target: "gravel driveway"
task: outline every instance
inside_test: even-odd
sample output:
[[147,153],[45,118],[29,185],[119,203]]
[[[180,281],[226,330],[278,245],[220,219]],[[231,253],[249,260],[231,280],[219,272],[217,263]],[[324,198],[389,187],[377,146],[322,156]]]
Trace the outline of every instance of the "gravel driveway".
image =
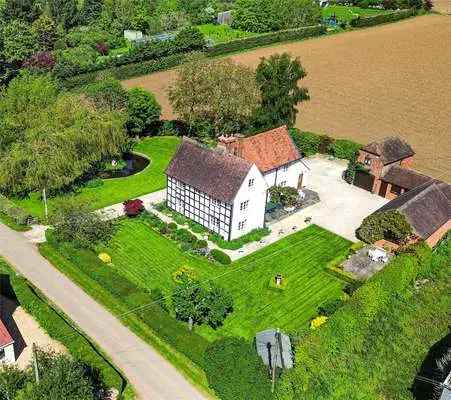
[[352,241],[356,241],[355,232],[364,218],[385,204],[388,200],[364,190],[346,183],[342,178],[342,174],[348,163],[342,160],[330,160],[326,157],[316,156],[306,160],[306,164],[310,167],[307,179],[307,187],[319,194],[320,202],[285,219],[270,225],[273,232],[282,229],[288,230],[293,226],[301,227],[305,225],[304,221],[306,217],[312,217],[312,222]]

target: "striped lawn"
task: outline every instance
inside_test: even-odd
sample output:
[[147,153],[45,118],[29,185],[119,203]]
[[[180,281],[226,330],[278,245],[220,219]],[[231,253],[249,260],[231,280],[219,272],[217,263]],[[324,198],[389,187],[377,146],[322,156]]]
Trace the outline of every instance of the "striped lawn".
[[[173,286],[172,273],[184,265],[195,269],[200,280],[213,280],[230,291],[234,295],[235,309],[232,315],[228,317],[224,326],[216,331],[206,327],[200,327],[196,331],[210,340],[220,336],[237,335],[249,338],[253,336],[256,331],[270,327],[278,327],[291,331],[304,327],[315,314],[319,305],[326,301],[340,296],[344,283],[325,272],[326,263],[349,248],[350,242],[330,232],[316,226],[311,226],[236,262],[226,267],[211,264],[204,259],[187,255],[179,250],[177,245],[151,230],[144,222],[137,220],[128,220],[123,222],[109,250],[117,273],[126,277],[136,284],[146,289],[159,288],[169,296]],[[281,291],[269,288],[269,281],[280,272],[288,282],[285,290]]]

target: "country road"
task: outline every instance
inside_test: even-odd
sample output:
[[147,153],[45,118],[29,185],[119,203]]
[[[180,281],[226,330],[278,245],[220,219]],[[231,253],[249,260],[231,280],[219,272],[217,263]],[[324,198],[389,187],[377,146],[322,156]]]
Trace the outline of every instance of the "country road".
[[36,246],[32,244],[21,234],[11,230],[4,225],[0,223],[0,254],[20,273],[36,286],[46,296],[70,317],[93,341],[99,345],[117,367],[121,370],[132,385],[141,400],[202,400],[206,398],[183,377],[173,366],[151,347],[124,326],[111,314],[41,256]]

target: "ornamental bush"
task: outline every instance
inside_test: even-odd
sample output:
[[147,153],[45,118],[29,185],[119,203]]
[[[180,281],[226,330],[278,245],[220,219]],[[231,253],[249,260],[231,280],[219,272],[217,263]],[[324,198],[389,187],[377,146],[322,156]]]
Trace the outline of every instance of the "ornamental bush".
[[404,243],[412,234],[412,228],[403,214],[396,210],[390,210],[381,212],[370,215],[364,219],[361,225],[356,232],[358,238],[367,243],[372,243],[383,239],[400,244]]
[[134,199],[136,200],[127,200],[123,203],[125,215],[129,217],[135,217],[142,213],[145,209],[144,205],[142,200],[138,199]]
[[238,337],[225,337],[214,342],[205,350],[204,360],[205,370],[209,385],[222,400],[236,400],[240,399],[253,400],[268,400],[272,398],[267,370],[257,354],[255,346]]
[[210,253],[211,257],[216,261],[223,265],[228,265],[232,262],[230,257],[224,252],[218,249],[212,249]]
[[152,93],[140,88],[134,88],[129,90],[127,98],[127,112],[128,118],[126,124],[127,128],[131,133],[138,134],[144,133],[155,122],[159,121],[161,113],[161,107]]
[[281,187],[283,186],[274,186],[269,189],[270,198],[272,202],[280,204],[286,207],[293,207],[297,205],[299,195],[297,189],[292,187],[287,186]]

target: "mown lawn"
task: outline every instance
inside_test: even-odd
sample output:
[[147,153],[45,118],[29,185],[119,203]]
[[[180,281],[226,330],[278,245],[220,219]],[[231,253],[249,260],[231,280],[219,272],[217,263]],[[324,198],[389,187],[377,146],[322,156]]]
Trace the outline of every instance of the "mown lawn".
[[334,13],[339,21],[348,22],[360,16],[368,16],[380,14],[389,12],[385,10],[359,8],[361,7],[348,6],[332,5],[322,9],[322,15],[323,19],[329,19]]
[[[50,211],[58,202],[66,197],[74,197],[79,200],[87,203],[93,210],[102,208],[132,198],[156,191],[164,188],[166,184],[166,179],[164,171],[176,150],[179,143],[180,139],[176,137],[150,137],[144,139],[134,146],[133,150],[146,156],[152,161],[147,168],[141,172],[130,177],[113,179],[97,180],[95,185],[87,184],[76,191],[63,196],[54,197],[49,199],[49,203]],[[28,211],[32,215],[42,218],[44,215],[44,207],[39,193],[33,193],[28,198],[20,199],[13,199],[16,204]]]
[[[326,263],[348,249],[350,242],[332,233],[313,225],[226,267],[210,263],[205,259],[182,253],[176,244],[152,230],[143,219],[121,220],[119,229],[109,247],[105,249],[112,257],[112,265],[102,264],[93,252],[75,249],[69,245],[60,245],[51,240],[40,247],[41,253],[63,272],[114,313],[128,326],[145,340],[157,348],[194,383],[207,390],[208,384],[202,371],[203,355],[208,344],[221,336],[241,336],[251,341],[257,331],[271,327],[281,328],[288,332],[307,327],[310,319],[315,316],[318,306],[327,300],[339,297],[345,283],[325,272]],[[211,280],[231,291],[234,299],[234,312],[228,317],[224,326],[217,330],[202,326],[189,333],[186,325],[175,320],[171,314],[170,294],[174,284],[171,274],[184,265],[193,268],[200,280]],[[282,291],[268,288],[269,283],[276,273],[281,273],[288,282],[286,289]],[[164,300],[153,295],[160,290]],[[168,308],[169,312],[162,309],[162,305]]]

